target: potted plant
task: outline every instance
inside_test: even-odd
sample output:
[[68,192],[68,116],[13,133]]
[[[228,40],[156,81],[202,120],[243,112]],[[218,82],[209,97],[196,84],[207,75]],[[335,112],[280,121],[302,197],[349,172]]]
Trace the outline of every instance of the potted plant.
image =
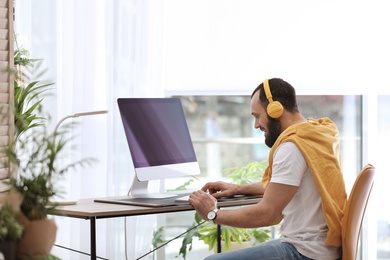
[[[221,232],[222,250],[225,251],[236,249],[237,245],[243,245],[248,246],[259,243],[265,242],[271,238],[271,234],[270,228],[238,228],[227,226],[221,226]],[[182,243],[179,253],[185,259],[187,255],[187,252],[192,250],[193,237],[196,237],[208,245],[209,249],[216,251],[218,238],[217,226],[200,218],[200,216],[195,212],[194,222],[187,230],[183,236]],[[230,182],[237,184],[247,184],[261,181],[266,165],[266,161],[256,161],[247,164],[241,167],[235,167],[226,169],[223,173]],[[163,227],[161,227],[154,233],[154,247],[156,247],[163,242]],[[191,182],[191,180],[176,189],[174,190],[185,190],[186,188]]]
[[23,228],[21,224],[17,221],[17,217],[19,210],[19,206],[21,202],[21,196],[13,190],[1,193],[0,196],[0,251],[3,255],[4,259],[16,259],[16,244],[18,240],[22,236]]
[[23,234],[17,245],[17,256],[20,258],[44,258],[50,256],[50,251],[55,241],[56,233],[56,225],[53,220],[46,217],[55,210],[57,205],[51,203],[51,199],[59,193],[58,189],[56,189],[56,180],[66,172],[77,165],[83,165],[91,160],[86,159],[60,167],[58,161],[66,146],[67,140],[57,133],[48,134],[44,125],[40,127],[35,128],[33,132],[25,135],[25,138],[19,140],[16,149],[7,148],[6,153],[11,162],[17,164],[18,176],[10,180],[10,186],[22,195],[22,201],[20,207],[19,221],[23,225],[24,229]]
[[[24,229],[22,235],[17,244],[17,257],[23,259],[52,259],[50,251],[55,241],[57,227],[53,219],[49,219],[47,215],[54,211],[57,205],[50,202],[59,192],[56,186],[56,182],[60,176],[75,166],[90,163],[92,159],[85,159],[61,167],[60,163],[67,144],[70,140],[65,138],[69,129],[69,125],[61,131],[51,133],[47,132],[48,117],[43,116],[42,101],[52,83],[43,83],[39,81],[26,82],[28,78],[22,68],[17,68],[14,85],[15,89],[14,101],[11,107],[14,117],[15,132],[9,146],[3,152],[8,158],[9,166],[17,170],[17,174],[9,182],[10,187],[22,196],[18,218]],[[31,62],[37,61],[23,56],[28,52],[14,52],[18,55],[22,55],[23,61],[30,61],[30,63],[17,64],[31,67]]]

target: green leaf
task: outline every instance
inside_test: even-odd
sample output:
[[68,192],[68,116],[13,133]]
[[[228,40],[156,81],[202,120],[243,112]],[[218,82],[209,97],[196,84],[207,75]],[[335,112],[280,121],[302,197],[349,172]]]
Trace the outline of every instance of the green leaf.
[[189,185],[193,182],[193,179],[191,179],[187,181],[183,184],[179,186],[172,190],[167,190],[170,191],[176,191],[187,190]]
[[53,85],[53,83],[42,83],[42,84],[38,81],[34,81],[30,83],[26,86],[20,84],[16,79],[14,82],[14,102],[13,107],[15,127],[15,140],[19,140],[19,138],[22,134],[28,130],[44,124],[45,118],[39,114],[43,113],[42,112],[42,108],[43,94],[49,90],[50,90],[49,86]]
[[224,175],[229,179],[230,179],[232,183],[239,184],[247,184],[261,181],[262,177],[267,166],[267,162],[265,160],[261,161],[255,161],[241,167],[237,167],[229,168],[223,171]]
[[156,248],[161,244],[165,242],[164,238],[163,240],[164,232],[164,226],[162,226],[156,230],[153,234],[153,238],[152,243],[153,248]]
[[193,228],[198,224],[194,223],[186,230],[189,232],[186,232],[183,238],[181,247],[180,248],[178,256],[182,255],[184,259],[186,259],[187,251],[191,251],[192,249],[193,241],[193,237],[199,237],[199,234],[196,228]]
[[256,242],[256,243],[260,243],[268,241],[270,238],[271,240],[270,230],[267,228],[258,228],[253,231],[253,237],[255,238]]

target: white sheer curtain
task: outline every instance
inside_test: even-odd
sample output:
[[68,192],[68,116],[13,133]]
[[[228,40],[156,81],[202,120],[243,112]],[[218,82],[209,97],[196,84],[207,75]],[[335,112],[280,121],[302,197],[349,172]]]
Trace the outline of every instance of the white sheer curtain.
[[[71,161],[91,157],[98,159],[98,163],[79,169],[65,176],[61,181],[66,199],[75,199],[126,194],[133,178],[130,156],[116,102],[117,97],[162,97],[164,92],[163,78],[162,31],[162,15],[163,1],[123,0],[33,0],[15,0],[15,29],[19,45],[29,50],[33,58],[43,58],[43,67],[50,69],[45,76],[56,82],[55,97],[45,99],[45,106],[53,117],[53,125],[63,117],[74,113],[106,109],[110,111],[108,115],[99,115],[73,119],[77,124],[71,136],[75,137],[71,144],[77,147],[69,153]],[[155,221],[153,216],[127,218],[127,244],[125,246],[124,219],[97,220],[97,255],[111,259],[124,259],[126,247],[128,259],[135,259],[149,250]],[[58,231],[56,243],[89,253],[89,221],[56,217]],[[53,253],[63,259],[85,259],[85,256],[54,248]]]

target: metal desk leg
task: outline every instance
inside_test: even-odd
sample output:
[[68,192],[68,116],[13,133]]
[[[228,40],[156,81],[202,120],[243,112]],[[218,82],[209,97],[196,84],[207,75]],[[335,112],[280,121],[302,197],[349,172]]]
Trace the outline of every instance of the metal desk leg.
[[221,230],[221,225],[217,224],[217,253],[221,253],[222,251],[221,237],[222,233]]
[[91,217],[90,220],[90,236],[91,256],[91,260],[96,260],[96,217]]

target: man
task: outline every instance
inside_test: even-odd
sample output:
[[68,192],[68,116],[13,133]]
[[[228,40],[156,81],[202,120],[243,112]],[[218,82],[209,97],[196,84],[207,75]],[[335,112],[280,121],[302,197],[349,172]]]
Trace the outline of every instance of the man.
[[[338,259],[341,255],[341,221],[347,198],[339,160],[339,142],[337,126],[329,119],[325,118],[316,120],[307,119],[300,114],[296,101],[295,89],[287,82],[277,78],[265,81],[256,88],[251,97],[251,113],[255,120],[254,127],[264,132],[265,144],[271,148],[269,155],[269,165],[264,174],[262,183],[257,183],[245,185],[238,185],[222,182],[215,182],[207,183],[202,189],[191,194],[188,200],[203,219],[211,221],[217,224],[246,228],[264,227],[276,224],[283,219],[281,230],[282,238],[266,242],[246,249],[213,255],[206,259]],[[237,194],[254,195],[260,194],[264,196],[258,204],[233,210],[229,209],[217,210],[216,205],[216,199],[225,196],[232,196]]]

